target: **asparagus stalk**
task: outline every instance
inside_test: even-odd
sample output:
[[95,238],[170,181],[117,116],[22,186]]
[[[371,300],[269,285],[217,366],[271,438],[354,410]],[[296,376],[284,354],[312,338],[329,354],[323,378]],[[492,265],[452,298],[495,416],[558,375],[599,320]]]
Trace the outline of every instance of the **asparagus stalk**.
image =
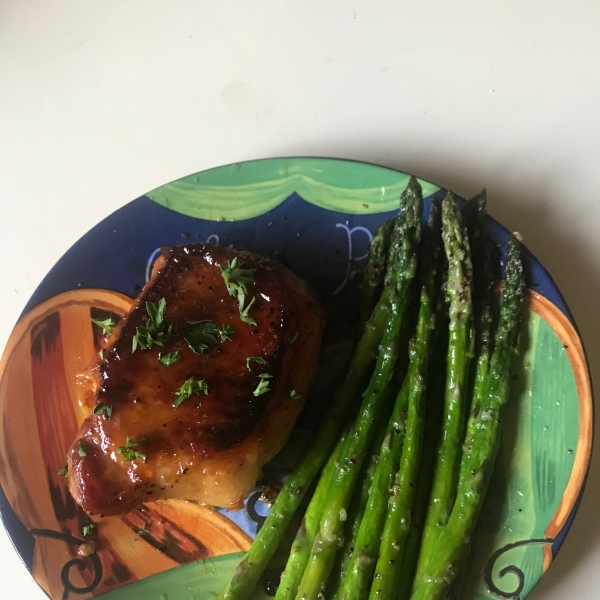
[[[472,261],[473,274],[472,307],[475,326],[474,334],[476,355],[478,354],[486,328],[489,324],[485,320],[492,317],[493,312],[486,313],[486,309],[493,309],[493,302],[490,303],[490,296],[493,292],[493,287],[495,280],[495,269],[492,261],[497,259],[491,239],[485,234],[484,225],[487,212],[486,193],[485,188],[481,193],[467,201],[462,209],[463,219],[468,235],[468,239]],[[477,369],[471,369],[473,378]],[[471,387],[474,381],[469,381]]]
[[[495,310],[496,298],[494,290],[495,276],[496,250],[495,243],[489,238],[485,238],[483,252],[481,298],[477,328],[477,345],[475,369],[472,397],[471,416],[476,416],[479,412],[484,396],[492,349],[495,320]],[[474,438],[477,421],[470,417],[467,426],[467,431],[463,448],[467,449]],[[463,462],[461,469],[465,466]]]
[[387,431],[382,426],[373,443],[373,450],[370,454],[372,460],[367,460],[363,465],[361,474],[358,479],[359,491],[352,499],[350,506],[342,550],[337,555],[328,586],[328,592],[326,596],[336,600],[340,600],[342,579],[352,555],[358,533],[367,505],[376,469],[379,462],[380,453]]
[[514,235],[509,239],[508,258],[499,323],[485,387],[485,393],[477,413],[471,416],[471,420],[476,422],[473,444],[466,448],[462,459],[461,472],[456,501],[447,525],[437,542],[421,577],[417,582],[411,600],[441,600],[457,575],[457,567],[468,552],[472,536],[493,469],[500,442],[501,422],[501,412],[508,399],[511,365],[517,352],[525,283],[520,255],[521,248],[518,236]]
[[[420,549],[423,529],[426,517],[426,513],[431,487],[435,462],[435,447],[433,440],[439,439],[439,428],[434,427],[428,410],[425,427],[424,439],[429,441],[424,446],[419,475],[416,487],[413,513],[405,545],[404,553],[397,588],[397,600],[407,600],[412,592],[412,587]],[[441,421],[441,413],[438,420]]]
[[429,361],[427,399],[427,408],[424,438],[427,442],[423,447],[411,525],[407,538],[397,592],[397,600],[407,600],[411,594],[421,545],[422,535],[427,513],[428,503],[431,491],[437,454],[442,428],[442,417],[444,408],[445,380],[449,331],[448,330],[448,304],[446,292],[447,280],[447,270],[446,257],[442,254],[440,268],[442,278],[435,308],[435,328],[432,334],[432,355]]
[[[446,256],[441,254],[438,268],[441,279],[435,307],[435,328],[432,334],[431,345],[432,349],[428,370],[427,404],[424,437],[427,442],[423,447],[415,495],[413,512],[406,542],[400,575],[396,591],[396,600],[407,600],[411,592],[418,559],[422,536],[431,489],[436,459],[436,453],[441,431],[445,383],[446,359],[448,343],[448,306],[445,292],[447,281],[447,267]],[[439,206],[432,210],[439,210]]]
[[[490,357],[493,346],[493,336],[495,324],[495,312],[496,298],[493,286],[496,280],[497,248],[491,238],[485,234],[484,225],[486,214],[486,193],[485,188],[480,194],[468,200],[462,208],[463,218],[467,227],[473,263],[473,311],[475,323],[475,363],[471,369],[469,388],[471,392],[469,413],[476,412],[481,401],[489,366]],[[461,600],[465,583],[469,556],[465,556],[459,568],[461,574],[454,582],[446,600]],[[468,429],[465,441],[465,446],[474,433]]]
[[[466,201],[461,211],[463,216],[463,221],[467,228],[469,238],[469,242],[473,259],[473,265],[475,273],[477,274],[478,268],[482,263],[481,254],[481,250],[485,239],[484,224],[485,218],[487,214],[487,196],[485,188],[481,193]],[[474,300],[477,294],[477,283],[474,292]],[[476,274],[475,279],[478,279]]]
[[485,188],[481,193],[466,202],[462,210],[468,233],[473,265],[473,311],[475,323],[475,351],[476,363],[472,371],[472,379],[470,386],[474,393],[472,401],[476,402],[480,391],[481,379],[485,379],[493,342],[493,333],[496,299],[494,289],[496,277],[496,264],[498,259],[495,245],[491,238],[485,234],[484,225],[486,214],[486,193]]
[[[234,571],[230,580],[218,596],[218,600],[247,600],[278,547],[291,519],[342,430],[356,390],[375,357],[385,331],[390,311],[397,303],[397,280],[390,278],[367,324],[352,358],[346,378],[336,396],[332,406],[324,417],[322,425],[315,433],[309,444],[309,449],[282,488],[265,522],[247,553]],[[395,227],[390,241],[390,256],[397,262],[396,255],[406,253],[404,246],[409,245],[409,231],[402,227]],[[419,185],[415,178],[411,178],[408,187],[410,196]],[[403,215],[408,211],[401,206],[399,219],[404,220]]]
[[[388,511],[388,499],[395,475],[399,468],[405,436],[407,407],[409,400],[409,392],[414,374],[414,366],[406,375],[401,389],[397,397],[392,416],[389,423],[365,513],[358,534],[354,550],[344,573],[340,598],[344,600],[363,598],[367,596],[371,583],[381,542],[381,538]],[[429,227],[423,240],[424,256],[419,266],[422,280],[424,273],[432,289],[435,275],[436,259],[439,252],[439,204],[434,203],[430,214]],[[420,305],[417,329],[427,318],[427,307]],[[411,364],[414,363],[416,350],[414,340],[409,343]]]
[[436,540],[446,525],[454,503],[464,437],[467,392],[472,339],[471,324],[472,301],[471,297],[472,275],[470,252],[467,235],[463,227],[460,212],[452,195],[448,194],[442,203],[442,235],[448,263],[447,293],[449,301],[449,337],[442,439],[439,450],[417,569],[417,578],[421,576]]
[[345,436],[341,437],[324,467],[297,534],[293,542],[288,560],[275,595],[276,600],[295,598],[297,588],[305,568],[319,524],[326,495],[332,478],[336,468],[338,459],[343,442]]
[[416,251],[420,238],[421,215],[423,202],[420,186],[415,178],[411,178],[408,187],[402,195],[400,213],[395,223],[387,276],[390,301],[388,318],[375,368],[364,397],[359,414],[346,437],[340,457],[340,467],[330,486],[327,502],[307,567],[298,590],[297,599],[314,600],[324,593],[337,551],[343,542],[343,529],[349,503],[367,449],[374,433],[374,424],[393,373],[399,350],[398,338],[406,311],[412,282],[416,269]]
[[440,231],[439,210],[437,205],[433,203],[429,223],[426,251],[422,266],[420,308],[414,341],[411,345],[408,392],[408,411],[405,440],[402,448],[399,468],[389,498],[386,517],[375,572],[369,598],[373,600],[385,600],[395,597],[400,578],[405,546],[410,526],[420,466],[426,410],[426,387],[432,332],[435,326],[435,312],[436,300],[438,259],[441,244]]
[[394,221],[391,219],[382,223],[374,235],[371,242],[369,250],[369,259],[363,273],[361,305],[360,320],[360,331],[370,317],[380,295],[383,286],[391,235],[393,227]]
[[[338,460],[345,435],[340,439],[322,472],[299,529],[293,543],[288,560],[275,596],[276,600],[295,598],[299,584],[311,551],[315,536],[318,530],[327,492],[332,478],[339,465]],[[373,466],[369,475],[369,465],[365,465],[366,469],[363,478],[367,487],[367,497],[374,469],[377,463],[380,449],[383,439],[383,428],[382,433],[375,438],[373,446],[373,456],[370,462]],[[360,507],[352,507],[354,518],[360,519],[362,514]],[[380,420],[388,420],[385,410]]]
[[404,439],[406,412],[408,402],[409,380],[407,376],[397,396],[392,415],[388,425],[362,520],[359,527],[354,548],[344,571],[338,597],[342,600],[359,599],[365,597],[370,585],[381,540],[381,536],[387,512],[387,501],[394,474],[398,468]]

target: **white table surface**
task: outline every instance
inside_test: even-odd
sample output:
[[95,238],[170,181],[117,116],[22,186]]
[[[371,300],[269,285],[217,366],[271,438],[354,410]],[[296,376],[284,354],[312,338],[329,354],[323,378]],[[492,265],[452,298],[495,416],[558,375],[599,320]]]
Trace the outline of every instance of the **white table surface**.
[[[579,325],[596,377],[600,358],[600,67],[600,3],[594,0],[563,2],[556,0],[337,1],[125,0],[3,0],[0,4],[0,207],[1,298],[0,347],[4,346],[22,308],[47,271],[80,236],[112,211],[161,184],[206,168],[254,158],[300,155],[359,159],[407,170],[468,196],[487,186],[491,215],[524,235],[525,242],[554,276]],[[579,514],[557,560],[530,598],[534,600],[597,599],[600,587],[600,519],[598,515],[600,476],[595,458]],[[27,572],[2,529],[0,536],[0,597],[36,600],[45,597]]]

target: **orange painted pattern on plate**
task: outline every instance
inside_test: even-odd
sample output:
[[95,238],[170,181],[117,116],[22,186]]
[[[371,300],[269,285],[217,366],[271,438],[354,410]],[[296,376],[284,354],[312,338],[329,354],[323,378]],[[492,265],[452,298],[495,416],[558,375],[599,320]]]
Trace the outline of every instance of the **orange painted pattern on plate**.
[[[50,530],[82,539],[82,527],[92,521],[70,497],[65,479],[57,473],[65,462],[66,452],[88,410],[82,401],[85,383],[79,376],[100,349],[99,329],[91,323],[91,316],[105,313],[117,319],[128,311],[133,300],[118,293],[102,290],[75,290],[55,297],[43,303],[24,316],[14,329],[0,363],[0,410],[3,416],[0,426],[0,482],[13,509],[26,528]],[[122,517],[94,518],[98,525],[92,536],[103,568],[102,582],[92,593],[96,595],[202,557],[246,550],[252,541],[225,516],[184,500],[148,504]],[[77,548],[58,540],[36,537],[32,574],[51,598],[62,599],[61,570],[67,562],[77,557]],[[70,568],[70,580],[76,586],[85,587],[92,582],[93,573]],[[139,535],[133,529],[143,529],[147,525],[149,535]]]
[[[591,454],[593,433],[593,407],[591,385],[587,363],[580,337],[567,317],[552,303],[538,293],[529,292],[529,307],[549,324],[564,346],[573,371],[578,396],[579,408],[579,435],[572,473],[558,508],[552,520],[545,531],[547,537],[554,539],[565,525],[576,503],[586,476]],[[544,545],[544,572],[548,569],[552,561],[552,549],[551,545]]]

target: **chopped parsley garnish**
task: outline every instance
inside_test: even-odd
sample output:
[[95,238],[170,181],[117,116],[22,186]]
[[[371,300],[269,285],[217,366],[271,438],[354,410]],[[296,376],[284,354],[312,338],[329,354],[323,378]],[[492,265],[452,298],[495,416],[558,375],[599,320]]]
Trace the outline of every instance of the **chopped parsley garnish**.
[[79,457],[83,457],[87,456],[88,447],[86,443],[84,441],[80,441],[79,444],[78,451]]
[[259,356],[249,356],[251,357],[247,357],[246,361],[247,369],[251,371],[251,362],[253,361],[260,365],[264,365],[267,364],[266,360],[263,358]]
[[290,392],[290,397],[293,399],[301,399],[302,397],[301,395],[297,393],[295,389],[292,389]]
[[225,267],[221,267],[222,275],[230,295],[235,296],[239,287],[245,294],[247,291],[246,285],[253,282],[256,269],[245,269],[238,265],[238,257],[235,257],[232,261],[228,261]]
[[149,533],[148,523],[145,523],[143,529],[135,528],[137,527],[132,527],[133,532],[137,534],[137,535],[144,536],[149,535],[150,531]]
[[259,375],[260,381],[257,387],[252,394],[255,396],[259,396],[269,391],[270,391],[269,383],[269,379],[272,378],[272,375],[267,373],[263,373]]
[[172,332],[172,326],[165,319],[166,300],[163,297],[157,304],[150,302],[146,302],[146,308],[149,319],[145,326],[136,327],[136,333],[132,341],[132,352],[135,352],[138,346],[143,349],[147,349],[156,344],[162,347],[170,339]]
[[255,301],[255,297],[253,297],[244,310],[240,312],[240,319],[244,322],[253,325],[257,325],[257,321],[249,316],[248,312],[250,308],[251,308]]
[[208,394],[208,386],[204,379],[198,379],[195,377],[191,377],[185,381],[183,385],[176,391],[178,398],[174,401],[173,406],[178,407],[183,402],[193,395],[201,393]]
[[112,414],[112,410],[113,410],[112,406],[106,404],[100,401],[95,407],[92,413],[97,416],[104,415],[105,420],[110,420]]
[[158,356],[158,361],[161,366],[166,367],[171,365],[180,360],[180,356],[178,350],[172,352],[164,354],[160,352]]
[[92,532],[96,528],[96,524],[95,523],[91,523],[89,524],[84,526],[83,529],[83,535],[84,537],[91,536]]
[[68,464],[65,464],[64,466],[59,469],[58,474],[63,476],[66,479],[68,479],[68,475],[69,473],[68,468]]
[[98,353],[101,359],[103,360],[104,356],[104,348],[103,348],[98,352],[100,353]]
[[222,342],[231,340],[231,336],[234,332],[234,328],[233,325],[228,324],[224,324],[219,330],[219,334]]
[[247,292],[247,284],[253,282],[256,269],[245,269],[238,265],[238,259],[236,256],[232,261],[228,261],[225,267],[221,267],[221,272],[230,296],[237,297],[240,315],[241,320],[252,325],[257,325],[256,321],[248,315],[248,311],[254,302],[254,297],[244,310],[245,299]]
[[127,435],[125,446],[121,446],[117,448],[117,453],[123,456],[127,461],[142,460],[146,460],[147,456],[143,453],[134,449],[140,447],[143,441],[136,442],[131,438]]
[[219,331],[215,323],[210,321],[206,321],[190,325],[184,335],[185,340],[193,351],[198,354],[203,354],[205,350],[217,343],[216,335]]
[[296,332],[291,335],[290,335],[289,339],[290,343],[294,343],[297,340],[298,336],[298,332]]
[[91,318],[91,322],[95,324],[100,327],[105,335],[109,335],[113,333],[112,332],[116,324],[111,318],[103,319],[99,319]]

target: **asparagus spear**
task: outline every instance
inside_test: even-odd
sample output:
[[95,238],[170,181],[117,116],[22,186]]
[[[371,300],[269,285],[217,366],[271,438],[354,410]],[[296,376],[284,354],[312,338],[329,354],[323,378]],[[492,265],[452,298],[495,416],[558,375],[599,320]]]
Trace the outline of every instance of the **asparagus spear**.
[[297,534],[293,542],[288,560],[275,595],[275,600],[280,600],[284,598],[295,598],[297,588],[305,568],[319,523],[325,498],[332,478],[336,468],[338,459],[343,442],[345,436],[341,437],[324,467]]
[[[481,298],[477,328],[477,345],[475,369],[472,396],[471,415],[476,416],[479,412],[484,395],[492,349],[495,320],[495,310],[496,298],[494,290],[496,255],[496,249],[495,244],[491,238],[485,238],[483,252]],[[470,418],[467,425],[467,431],[463,448],[467,449],[473,440],[477,423],[475,419]],[[461,469],[466,465],[462,464]]]
[[[484,227],[484,223],[487,212],[487,196],[485,188],[481,193],[466,201],[461,211],[464,223],[467,228],[473,262],[474,272],[477,273],[482,263],[481,252],[485,237]],[[474,292],[474,300],[477,293],[477,283]],[[478,279],[476,274],[475,279]]]
[[[321,474],[317,486],[308,506],[300,527],[293,543],[288,560],[275,596],[276,600],[295,598],[297,590],[309,557],[322,514],[326,496],[332,478],[339,465],[338,460],[345,434],[340,440],[327,462]],[[383,428],[382,433],[375,438],[373,446],[373,456],[370,462],[373,466],[369,477],[369,465],[365,465],[364,479],[367,486],[367,495],[372,477],[372,472],[377,463],[379,452],[383,439]],[[361,519],[360,507],[353,507],[354,518]],[[388,421],[385,410],[379,420]]]
[[477,414],[471,415],[471,420],[476,422],[473,444],[466,448],[462,459],[461,472],[456,502],[447,525],[437,542],[421,577],[417,582],[411,600],[441,600],[456,576],[456,568],[468,551],[470,542],[492,473],[500,442],[501,412],[508,399],[511,365],[514,357],[517,353],[525,283],[520,255],[521,247],[518,237],[514,234],[509,240],[507,268],[498,328],[495,339],[495,348],[491,359],[483,398]]
[[444,408],[445,382],[449,328],[448,301],[446,293],[448,271],[446,257],[442,252],[440,267],[441,281],[435,309],[435,328],[432,334],[432,355],[429,362],[428,374],[427,407],[424,438],[427,442],[423,447],[410,530],[407,537],[400,577],[397,590],[397,600],[407,600],[411,593],[418,559],[433,479],[437,453],[442,429],[442,417]]
[[314,600],[324,593],[336,553],[343,540],[343,528],[353,490],[367,449],[374,433],[373,425],[380,410],[382,401],[392,376],[399,351],[398,335],[401,329],[409,298],[411,285],[416,269],[416,251],[420,238],[422,203],[421,189],[416,179],[412,178],[402,197],[400,212],[394,226],[394,233],[399,232],[391,246],[387,277],[390,302],[388,318],[375,368],[364,397],[359,414],[346,437],[340,457],[340,468],[331,484],[319,531],[314,542],[312,552],[296,597],[303,600]]
[[[426,517],[426,513],[431,487],[435,462],[435,441],[439,439],[439,427],[435,427],[441,422],[441,412],[435,419],[431,418],[429,407],[426,419],[424,438],[429,441],[424,445],[420,466],[420,471],[416,487],[413,512],[406,541],[397,588],[397,600],[407,600],[412,592],[413,582],[421,545],[422,533]],[[428,404],[431,399],[428,393]]]
[[[494,288],[497,277],[498,252],[495,242],[485,234],[483,227],[486,214],[486,197],[484,189],[481,194],[469,200],[462,209],[469,233],[469,237],[473,260],[474,285],[473,292],[473,310],[476,322],[475,330],[476,334],[475,343],[475,363],[472,369],[470,415],[477,414],[484,394],[490,359],[493,348],[493,340],[496,322],[496,310],[497,300]],[[467,448],[473,440],[475,420],[469,419],[463,449]],[[457,597],[461,597],[461,590],[454,589],[454,593]],[[455,582],[455,589],[459,582]]]
[[433,203],[430,217],[426,251],[422,266],[422,285],[420,297],[420,309],[414,341],[411,345],[411,358],[409,372],[408,412],[405,441],[401,453],[400,463],[387,508],[387,514],[379,548],[379,554],[369,598],[373,600],[386,600],[394,597],[398,587],[406,541],[410,526],[420,465],[426,409],[426,385],[432,333],[435,326],[436,291],[439,287],[437,279],[438,258],[441,244],[440,233],[439,210],[437,205]]
[[363,272],[360,323],[360,331],[364,327],[377,303],[379,297],[383,286],[390,240],[394,221],[391,219],[382,223],[374,235],[371,242],[369,250],[369,260]]
[[[367,324],[352,358],[346,378],[336,396],[332,406],[324,417],[322,425],[315,433],[309,444],[309,449],[282,488],[266,520],[247,553],[234,571],[230,580],[218,596],[218,600],[247,600],[277,548],[292,518],[312,481],[328,455],[334,442],[339,436],[356,391],[365,373],[374,359],[387,326],[390,310],[397,305],[397,282],[395,278],[390,278]],[[395,227],[392,235],[389,253],[394,265],[398,262],[397,254],[406,255],[405,245],[411,245],[410,231],[403,227]],[[415,189],[420,187],[416,179],[412,177],[408,184],[409,195],[413,195]],[[398,219],[404,222],[407,209],[402,205]]]
[[356,541],[356,537],[366,509],[374,476],[379,460],[380,453],[387,431],[382,426],[373,443],[373,450],[370,454],[372,459],[366,461],[363,465],[361,474],[358,479],[360,490],[352,499],[350,506],[344,539],[344,544],[336,559],[329,582],[326,596],[336,600],[340,600],[342,579],[352,555]]
[[353,551],[343,573],[341,587],[337,596],[342,600],[359,599],[365,597],[372,578],[387,510],[387,501],[394,474],[398,468],[404,439],[406,412],[408,402],[409,380],[407,376],[397,396],[392,415],[388,425],[362,520],[359,527]]
[[[414,366],[411,366],[396,400],[392,416],[389,422],[365,513],[360,527],[352,556],[344,573],[340,598],[344,600],[359,599],[367,596],[370,587],[381,542],[381,538],[388,511],[388,500],[391,487],[400,463],[405,435],[407,406],[409,401],[409,388],[414,382]],[[424,256],[419,266],[422,280],[427,279],[429,288],[433,288],[433,280],[435,276],[436,260],[439,253],[439,203],[433,203],[426,235],[423,241]],[[417,329],[430,317],[429,302],[426,306],[421,303],[419,313]],[[413,339],[409,345],[411,364],[415,361],[415,343]],[[420,347],[419,351],[427,349]]]
[[462,224],[460,212],[452,195],[448,194],[442,203],[442,233],[448,264],[447,294],[449,301],[449,333],[443,430],[437,461],[417,569],[417,578],[421,576],[436,540],[445,526],[451,512],[455,497],[464,433],[469,367],[472,340],[471,323],[472,302],[471,298],[472,274],[470,251],[467,236]]
[[[471,394],[470,415],[477,415],[483,398],[493,345],[496,320],[496,307],[497,301],[494,285],[496,281],[496,268],[498,260],[496,243],[483,232],[483,220],[485,216],[485,189],[481,195],[469,200],[467,207],[475,205],[474,216],[469,227],[469,238],[473,252],[473,278],[474,282],[473,305],[476,323],[475,354],[475,363],[470,384]],[[463,562],[458,568],[461,574],[454,582],[448,598],[462,599],[466,577],[469,556],[463,556]],[[462,452],[472,443],[476,420],[469,419]],[[465,463],[461,462],[461,470]],[[460,474],[459,479],[464,477]]]

